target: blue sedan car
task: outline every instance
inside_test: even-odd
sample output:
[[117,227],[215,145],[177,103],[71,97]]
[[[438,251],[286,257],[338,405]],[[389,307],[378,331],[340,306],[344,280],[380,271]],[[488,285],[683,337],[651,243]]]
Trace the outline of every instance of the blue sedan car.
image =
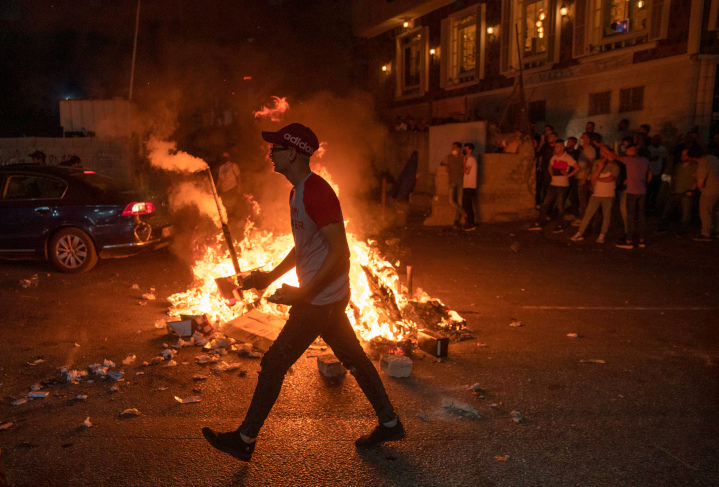
[[166,208],[159,198],[146,195],[127,183],[81,168],[20,164],[0,167],[0,258],[37,257],[48,259],[61,272],[76,273],[88,271],[97,263],[98,258],[127,256],[141,251],[161,248],[169,245],[172,237],[172,224]]

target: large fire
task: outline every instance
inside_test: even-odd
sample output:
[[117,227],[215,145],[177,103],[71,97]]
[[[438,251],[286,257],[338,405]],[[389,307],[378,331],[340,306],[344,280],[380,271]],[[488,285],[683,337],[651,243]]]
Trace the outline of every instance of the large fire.
[[[392,340],[402,340],[418,328],[417,315],[412,303],[438,302],[419,289],[410,297],[407,288],[401,284],[396,266],[385,260],[377,249],[376,242],[360,240],[356,235],[348,232],[347,236],[351,254],[350,276],[352,297],[347,309],[347,314],[357,334],[365,341],[379,337]],[[265,298],[284,283],[298,286],[295,270],[290,271],[263,292],[254,290],[244,291],[242,299],[231,307],[218,291],[215,278],[234,275],[234,270],[222,233],[217,234],[216,245],[208,246],[202,250],[202,255],[194,264],[192,270],[195,278],[192,289],[168,297],[173,306],[168,313],[174,316],[206,314],[212,321],[222,324],[252,309],[276,316],[286,318],[288,307],[270,303]],[[233,242],[237,251],[240,268],[245,272],[257,269],[270,270],[280,262],[293,245],[293,239],[290,233],[280,235],[256,229],[249,218],[241,240]],[[332,181],[324,167],[313,164],[313,170],[327,180],[339,195],[339,189]],[[448,311],[449,316],[444,323],[434,323],[441,326],[464,322],[455,311]],[[260,212],[259,205],[255,204],[255,211]]]
[[[447,309],[439,300],[431,298],[419,288],[411,293],[405,286],[401,285],[397,267],[383,258],[375,242],[362,240],[348,231],[347,237],[351,253],[350,279],[352,296],[346,312],[358,336],[364,340],[379,338],[398,341],[407,337],[419,328],[432,327],[461,329],[465,322],[456,312]],[[263,291],[245,290],[240,301],[231,306],[218,291],[215,278],[233,276],[235,272],[223,234],[218,232],[215,243],[199,250],[200,256],[193,265],[194,282],[191,288],[168,298],[172,305],[168,313],[173,316],[204,314],[220,326],[252,309],[286,319],[288,307],[268,302],[265,298],[283,284],[298,286],[296,273],[293,269]],[[280,235],[255,228],[252,217],[247,220],[241,240],[233,241],[243,274],[257,269],[270,270],[279,264],[294,244],[290,233]],[[274,96],[274,107],[265,107],[253,113],[255,117],[278,121],[289,108],[286,98]],[[150,158],[155,166],[167,168],[176,163],[174,155],[163,144],[154,144]],[[323,166],[313,163],[312,170],[327,180],[340,197],[339,189]],[[255,215],[259,215],[261,210],[258,204],[246,194]],[[323,141],[315,154],[320,159],[325,153],[327,144]],[[210,215],[218,226],[220,220],[214,215]],[[183,156],[183,167],[191,160]],[[198,202],[198,207],[208,206]]]

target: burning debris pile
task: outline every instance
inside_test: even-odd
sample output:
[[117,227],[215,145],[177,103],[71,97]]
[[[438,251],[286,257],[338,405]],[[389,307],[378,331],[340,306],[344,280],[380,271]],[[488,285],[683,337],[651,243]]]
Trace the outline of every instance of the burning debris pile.
[[[454,311],[450,310],[437,299],[433,299],[419,288],[411,297],[406,286],[402,286],[396,267],[382,258],[375,241],[362,242],[355,235],[347,233],[351,252],[351,268],[350,273],[352,297],[347,309],[347,314],[358,336],[364,340],[382,339],[396,342],[414,338],[419,329],[455,331],[462,330],[467,323]],[[189,315],[207,315],[209,319],[222,325],[254,309],[273,318],[286,319],[288,307],[271,303],[267,299],[281,284],[298,285],[294,271],[289,272],[264,291],[246,290],[236,302],[227,301],[218,291],[215,279],[233,274],[233,266],[223,241],[219,234],[215,245],[206,247],[193,266],[194,281],[192,287],[186,291],[172,295],[168,299],[173,305],[167,313],[172,316]],[[240,267],[244,269],[271,269],[282,260],[293,244],[291,235],[276,235],[270,232],[258,230],[248,223],[242,241],[235,241]]]

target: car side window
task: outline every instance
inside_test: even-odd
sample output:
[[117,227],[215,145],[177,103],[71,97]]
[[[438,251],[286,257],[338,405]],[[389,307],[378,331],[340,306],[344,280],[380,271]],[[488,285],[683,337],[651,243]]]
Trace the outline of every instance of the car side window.
[[67,186],[64,182],[50,178],[40,176],[28,175],[11,175],[6,180],[2,193],[2,199],[7,200],[41,199],[52,198],[61,198],[64,194]]

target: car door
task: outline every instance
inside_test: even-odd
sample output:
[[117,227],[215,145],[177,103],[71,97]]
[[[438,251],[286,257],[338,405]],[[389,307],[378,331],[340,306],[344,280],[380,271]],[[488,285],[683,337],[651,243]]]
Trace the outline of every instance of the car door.
[[16,172],[8,172],[5,176],[0,189],[0,250],[4,253],[27,253],[43,250],[44,236],[55,226],[53,223],[57,214],[56,207],[62,199],[67,189],[67,183],[58,179],[39,174]]

